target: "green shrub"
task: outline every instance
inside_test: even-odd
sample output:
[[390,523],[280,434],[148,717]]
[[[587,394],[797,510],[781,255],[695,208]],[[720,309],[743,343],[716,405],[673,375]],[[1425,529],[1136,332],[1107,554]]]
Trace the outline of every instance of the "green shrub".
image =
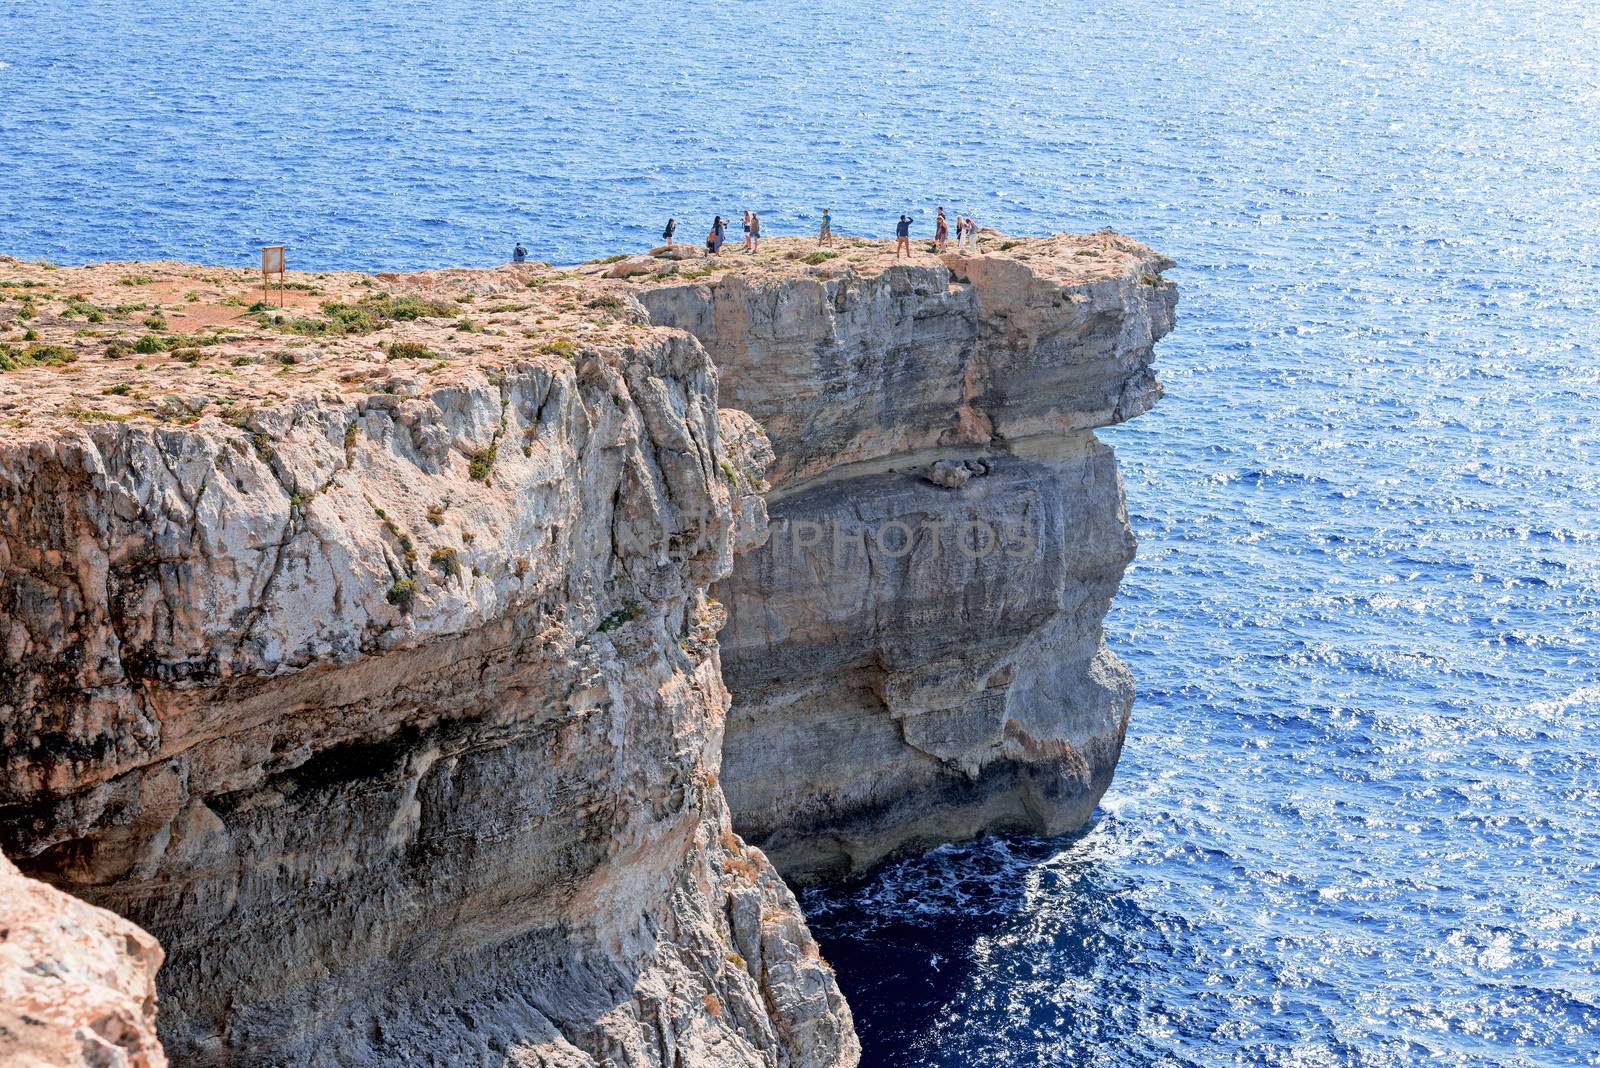
[[473,455],[469,462],[469,478],[488,484],[489,477],[497,457],[498,442],[494,441],[485,449]]
[[450,578],[459,578],[461,574],[461,566],[458,552],[453,548],[446,547],[433,550],[430,556],[430,563]]
[[133,351],[142,354],[155,354],[168,351],[171,346],[167,340],[152,334],[146,334],[133,344]]
[[577,349],[576,343],[570,339],[562,338],[542,343],[534,350],[538,353],[559,356],[568,360],[574,359]]
[[388,603],[397,607],[401,612],[409,614],[412,609],[416,594],[416,582],[410,578],[396,580],[388,590],[386,597]]
[[74,362],[76,358],[75,353],[66,346],[51,344],[34,344],[24,348],[0,344],[0,372],[10,371],[39,366],[60,366]]
[[403,341],[394,341],[389,344],[387,351],[390,360],[403,359],[410,359],[421,360],[437,358],[438,355],[419,342]]
[[827,261],[837,257],[839,253],[830,251],[818,250],[804,257],[803,262],[810,265],[819,265]]
[[331,301],[321,304],[323,319],[275,317],[269,325],[276,325],[290,332],[307,336],[342,336],[374,332],[394,322],[453,316],[456,310],[452,305],[411,295],[396,296],[385,293],[366,296],[353,303]]
[[629,599],[624,601],[623,606],[610,613],[599,622],[597,629],[600,633],[607,633],[638,618],[640,614],[640,606],[634,601]]

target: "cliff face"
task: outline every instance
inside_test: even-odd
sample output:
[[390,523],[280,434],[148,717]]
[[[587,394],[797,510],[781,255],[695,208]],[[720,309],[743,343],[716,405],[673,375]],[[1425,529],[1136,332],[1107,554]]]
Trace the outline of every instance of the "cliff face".
[[730,608],[722,639],[725,677],[735,697],[724,744],[723,780],[738,829],[762,846],[787,875],[802,879],[856,870],[897,849],[959,839],[1000,827],[1054,834],[1081,824],[1111,781],[1133,696],[1130,674],[1104,644],[1101,623],[1134,547],[1114,458],[1091,431],[1147,411],[1160,392],[1150,369],[1155,341],[1171,329],[1177,290],[1160,275],[1169,262],[1125,238],[1063,238],[1002,250],[986,237],[985,251],[836,277],[736,278],[715,286],[660,288],[642,297],[655,322],[692,331],[722,370],[724,400],[761,421],[776,453],[767,496],[773,535],[763,547],[740,558],[716,593]]
[[[502,341],[427,322],[285,350],[303,363],[173,360],[155,390],[105,396],[100,353],[84,353],[74,377],[39,368],[4,383],[35,394],[0,448],[0,818],[6,851],[28,872],[138,922],[166,946],[160,1030],[180,1064],[852,1065],[857,1052],[848,1012],[787,890],[765,859],[732,834],[717,778],[725,703],[714,633],[722,618],[704,590],[728,570],[735,502],[720,467],[761,446],[756,429],[731,417],[753,441],[720,440],[714,370],[693,338],[639,326],[624,297],[614,299],[612,323],[545,356],[501,357]],[[422,373],[382,347],[401,331],[450,359]],[[759,507],[742,502],[741,523],[759,525]],[[118,356],[116,381],[142,379]],[[260,350],[262,336],[221,351]],[[572,300],[551,294],[550,317]]]
[[1142,412],[1157,397],[1150,346],[1170,328],[1175,293],[1150,250],[1115,236],[1015,242],[984,234],[984,254],[892,262],[884,246],[859,241],[822,256],[807,241],[769,241],[760,256],[702,265],[675,253],[556,270],[542,265],[409,276],[301,275],[278,309],[250,310],[252,273],[149,263],[58,271],[0,260],[0,326],[26,321],[38,341],[0,339],[0,845],[25,873],[133,920],[162,942],[160,1034],[175,1062],[198,1065],[471,1064],[833,1068],[859,1057],[848,1009],[769,856],[800,878],[847,871],[896,849],[1006,827],[1058,831],[1083,820],[1111,778],[1132,694],[1126,670],[1104,647],[1099,626],[1132,547],[1115,466],[1092,429]]

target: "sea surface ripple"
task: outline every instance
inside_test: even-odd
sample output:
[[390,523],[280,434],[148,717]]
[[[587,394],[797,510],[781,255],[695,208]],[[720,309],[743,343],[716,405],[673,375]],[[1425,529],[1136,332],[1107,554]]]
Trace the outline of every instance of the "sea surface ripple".
[[1017,233],[1116,226],[1177,258],[1181,323],[1159,352],[1168,395],[1155,412],[1113,431],[1141,547],[1106,629],[1141,687],[1120,772],[1094,821],[1073,840],[987,840],[888,865],[857,884],[804,894],[815,927],[853,1002],[869,1066],[1068,1065],[1600,1065],[1600,314],[1600,9],[1585,0],[1358,0],[1338,5],[1247,0],[874,4],[661,2],[551,6],[500,0],[0,2],[0,251],[64,262],[165,257],[249,265],[262,242],[287,241],[292,267],[387,269],[500,262],[518,239],[539,259],[572,261],[649,243],[668,214],[696,241],[713,213],[759,208],[770,232],[808,232],[828,205],[840,231],[886,234],[903,208],[927,231],[935,203]]

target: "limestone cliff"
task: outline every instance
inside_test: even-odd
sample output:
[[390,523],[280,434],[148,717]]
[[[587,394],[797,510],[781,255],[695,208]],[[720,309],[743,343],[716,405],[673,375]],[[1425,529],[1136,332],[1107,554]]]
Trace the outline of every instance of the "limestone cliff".
[[[647,327],[629,298],[558,286],[531,289],[515,274],[481,283],[522,297],[464,327],[466,282],[426,299],[367,290],[348,276],[307,280],[332,298],[321,315],[267,314],[215,331],[119,349],[114,337],[19,351],[39,363],[4,375],[9,426],[0,449],[0,820],[6,850],[26,872],[136,921],[162,941],[161,1032],[169,1054],[182,1064],[853,1065],[857,1049],[847,1009],[788,891],[762,855],[733,835],[717,780],[725,703],[714,634],[722,618],[704,590],[728,570],[733,516],[712,366],[693,337]],[[32,328],[65,339],[74,314],[35,288]],[[206,275],[159,265],[128,277],[173,276],[178,288],[206,286]],[[522,339],[538,319],[560,331],[560,343]]]
[[1136,243],[1112,235],[1020,242],[987,233],[980,251],[869,269],[727,279],[718,285],[659,288],[643,296],[655,322],[684,328],[699,338],[721,370],[724,402],[755,416],[769,432],[776,459],[769,476],[770,541],[739,559],[716,593],[730,608],[722,639],[725,677],[735,697],[724,744],[723,780],[737,826],[793,878],[834,875],[870,864],[891,852],[1003,828],[1055,834],[1082,823],[1108,785],[1121,748],[1132,696],[1130,673],[1103,643],[1102,621],[1134,546],[1116,466],[1092,430],[1138,415],[1157,400],[1152,345],[1171,328],[1177,290],[1160,275],[1170,263]]
[[253,308],[252,273],[161,263],[65,269],[0,261],[0,846],[28,874],[135,921],[162,941],[160,1032],[175,1063],[848,1067],[859,1056],[848,1009],[767,852],[796,877],[843,872],[897,849],[1007,827],[1057,831],[1082,820],[1110,780],[1132,695],[1127,672],[1104,646],[1099,626],[1133,546],[1114,464],[1092,429],[1142,412],[1156,398],[1151,346],[1170,326],[1175,293],[1152,252],[1116,236],[1017,241],[986,233],[981,254],[892,261],[882,244],[769,241],[759,256],[702,262],[686,250],[562,269],[536,265],[403,276],[305,275]]

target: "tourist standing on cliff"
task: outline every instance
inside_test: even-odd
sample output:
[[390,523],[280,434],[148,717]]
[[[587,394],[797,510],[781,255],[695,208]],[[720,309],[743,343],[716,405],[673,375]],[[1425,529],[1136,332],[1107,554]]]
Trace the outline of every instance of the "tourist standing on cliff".
[[672,248],[675,231],[675,218],[669,217],[663,230],[662,237],[667,248]]
[[742,213],[742,224],[743,248],[747,253],[751,251],[751,212],[745,209]]
[[941,253],[945,250],[949,235],[949,230],[944,208],[940,205],[937,210],[935,240],[937,247]]
[[966,246],[968,250],[975,253],[977,250],[976,227],[975,222],[969,215],[965,221],[965,236]]
[[902,249],[908,258],[911,256],[909,241],[909,232],[911,221],[909,215],[903,214],[899,218],[896,229],[896,237],[895,258],[899,258]]
[[513,263],[524,263],[526,259],[526,252],[519,242],[515,244],[512,259]]
[[713,222],[710,236],[708,240],[708,247],[713,254],[719,254],[725,238],[726,223],[720,215],[715,215]]
[[749,237],[750,251],[753,253],[759,252],[760,230],[760,221],[758,213],[752,211],[749,215]]
[[831,231],[831,219],[829,209],[823,208],[818,239],[818,246],[833,246],[833,239]]

